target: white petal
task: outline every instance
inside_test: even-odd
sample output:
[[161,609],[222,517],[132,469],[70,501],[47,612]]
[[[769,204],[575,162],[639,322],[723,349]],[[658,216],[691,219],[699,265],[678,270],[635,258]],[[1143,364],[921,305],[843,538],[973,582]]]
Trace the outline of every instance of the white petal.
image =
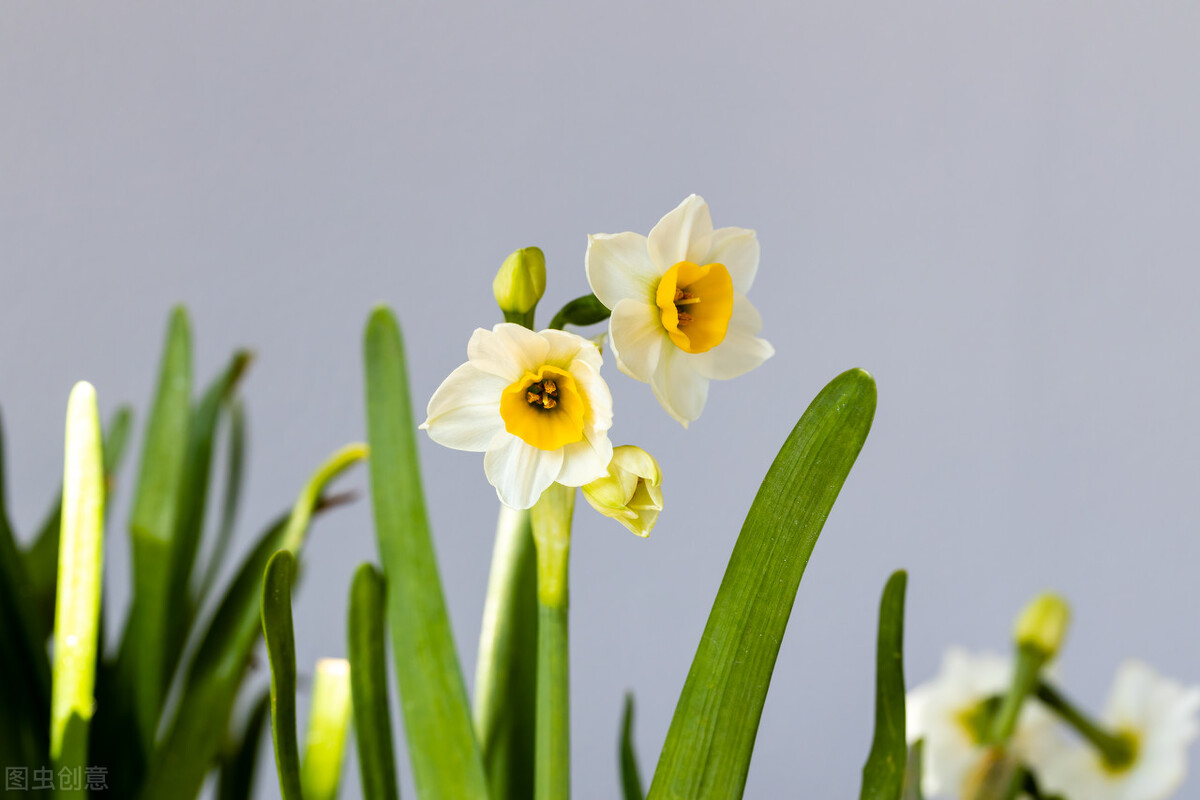
[[610,339],[613,352],[621,371],[640,381],[649,382],[657,367],[664,348],[674,347],[661,323],[659,312],[655,305],[632,299],[621,300],[613,310],[610,320]]
[[525,372],[534,370],[543,363],[550,346],[544,338],[520,325],[509,323],[495,325],[492,331],[476,328],[468,344],[468,359],[477,369],[505,379],[510,383],[520,379]]
[[703,198],[693,194],[687,198],[658,222],[648,235],[648,246],[651,262],[663,273],[678,262],[685,261],[703,264],[711,249],[713,230],[709,209]]
[[484,458],[485,473],[489,481],[496,489],[501,502],[513,508],[523,509],[532,507],[541,495],[554,481],[562,466],[563,454],[562,449],[547,451],[532,447],[516,436],[503,431],[496,435],[489,445]]
[[706,260],[710,263],[719,263],[724,264],[730,274],[735,292],[747,293],[751,287],[759,265],[760,249],[755,230],[733,227],[724,227],[713,232],[711,250]]
[[605,476],[612,457],[613,446],[605,431],[590,432],[583,440],[567,445],[563,449],[563,464],[555,481],[567,486],[581,486]]
[[548,343],[548,351],[545,358],[545,362],[568,370],[572,362],[578,359],[590,364],[594,369],[599,370],[602,364],[602,358],[598,348],[594,342],[572,333],[564,331],[547,329],[537,334]]
[[646,237],[635,233],[628,232],[617,234],[598,234],[589,236],[585,260],[585,268],[589,283],[594,294],[609,310],[622,300],[628,298],[648,299],[652,302],[659,280],[669,266],[658,270],[650,258]]
[[427,419],[421,426],[435,442],[454,449],[477,452],[483,452],[497,432],[503,429],[503,422],[499,412],[500,395],[508,382],[504,379],[481,371],[468,362],[454,370],[435,391],[427,406]]
[[762,327],[761,317],[753,305],[741,294],[735,292],[732,317],[726,336],[720,345],[705,353],[696,355],[694,360],[695,368],[708,378],[724,380],[737,377],[759,366],[774,354],[774,349],[767,341],[756,336]]
[[586,430],[603,433],[612,426],[612,399],[610,391],[602,376],[592,365],[582,361],[575,361],[570,368],[570,373],[575,380],[580,391],[584,392],[587,399],[588,409],[583,421]]
[[706,402],[710,380],[696,371],[692,356],[672,346],[663,348],[662,356],[651,380],[652,389],[665,410],[686,428],[689,422],[699,417]]

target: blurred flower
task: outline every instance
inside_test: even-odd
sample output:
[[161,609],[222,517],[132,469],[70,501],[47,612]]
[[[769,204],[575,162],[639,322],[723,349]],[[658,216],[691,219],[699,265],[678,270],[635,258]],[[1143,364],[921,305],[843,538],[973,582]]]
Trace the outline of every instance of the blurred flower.
[[606,475],[613,449],[607,433],[612,421],[611,393],[598,372],[603,359],[593,343],[575,334],[552,330],[535,333],[517,324],[497,324],[492,331],[477,328],[468,344],[468,362],[457,368],[437,389],[428,404],[426,421],[421,425],[434,441],[454,449],[485,453],[484,472],[504,504],[516,508],[530,508],[553,482],[577,487]]
[[698,418],[705,404],[710,379],[732,379],[756,367],[775,353],[770,344],[756,335],[763,329],[760,315],[746,297],[759,263],[759,245],[754,230],[730,227],[714,230],[707,204],[698,195],[691,195],[658,222],[646,237],[633,232],[590,235],[586,258],[587,278],[596,297],[612,311],[610,323],[611,343],[620,370],[638,380],[650,383],[659,402],[670,415],[685,426]]
[[1200,688],[1184,686],[1159,675],[1149,666],[1137,661],[1129,661],[1120,666],[1108,700],[1104,720],[1106,729],[1129,742],[1133,759],[1127,764],[1111,763],[1091,744],[1081,743],[1029,754],[1042,790],[1048,793],[1089,800],[1159,800],[1173,796],[1186,776],[1188,746],[1197,735],[1197,714],[1200,710]]
[[635,446],[624,445],[614,448],[607,475],[585,485],[582,490],[585,498],[590,505],[602,514],[618,521],[637,536],[647,537],[654,526],[663,507],[663,499],[661,487],[662,475],[656,460],[647,452]]
[[1045,660],[1053,659],[1059,650],[1065,638],[1070,618],[1070,607],[1064,598],[1051,593],[1043,593],[1030,602],[1023,610],[1015,626],[1014,636],[1019,647],[1028,647],[1033,649]]
[[[922,791],[929,797],[960,797],[966,781],[979,766],[987,752],[986,737],[993,718],[1010,686],[1012,667],[1011,660],[992,654],[971,654],[954,647],[946,652],[939,675],[934,680],[909,691],[907,698],[907,738],[910,743],[924,739]],[[1022,708],[1011,744],[1012,753],[1021,757],[1052,739],[1052,717],[1037,704],[1027,701]]]

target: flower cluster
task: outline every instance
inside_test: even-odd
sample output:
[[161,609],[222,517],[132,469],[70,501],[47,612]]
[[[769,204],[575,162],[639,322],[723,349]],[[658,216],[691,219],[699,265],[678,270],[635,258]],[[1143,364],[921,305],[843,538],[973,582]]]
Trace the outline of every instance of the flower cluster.
[[664,409],[685,427],[701,415],[711,380],[738,377],[772,356],[772,346],[758,336],[763,320],[746,297],[758,267],[759,247],[755,231],[741,228],[713,228],[708,205],[694,194],[661,219],[646,236],[630,233],[590,235],[585,258],[586,274],[594,295],[567,304],[547,330],[534,331],[533,314],[546,286],[545,259],[537,248],[520,249],[506,260],[492,287],[507,322],[473,332],[468,345],[468,361],[452,372],[432,395],[423,427],[433,440],[450,448],[484,453],[484,473],[505,505],[519,509],[530,508],[552,484],[584,488],[584,496],[594,508],[641,536],[649,535],[662,508],[661,472],[655,459],[632,445],[614,448],[609,436],[613,416],[611,392],[600,373],[603,359],[596,342],[560,329],[564,324],[586,325],[609,319],[608,339],[620,370],[650,386]]

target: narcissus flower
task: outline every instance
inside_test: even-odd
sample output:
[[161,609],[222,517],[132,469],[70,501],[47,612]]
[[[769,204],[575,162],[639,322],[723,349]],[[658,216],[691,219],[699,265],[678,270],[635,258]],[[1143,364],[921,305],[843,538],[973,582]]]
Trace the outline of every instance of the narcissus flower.
[[632,232],[590,235],[585,265],[593,294],[612,311],[610,323],[611,344],[620,370],[638,380],[650,383],[657,398],[669,414],[684,425],[698,418],[705,404],[710,380],[735,378],[756,367],[775,352],[769,343],[757,337],[762,328],[761,316],[746,298],[759,263],[759,245],[754,230],[729,227],[714,230],[707,204],[698,195],[691,195],[656,224],[647,237]]
[[[945,655],[940,673],[936,679],[909,692],[907,699],[907,739],[911,743],[924,738],[922,790],[927,797],[961,797],[965,782],[980,765],[987,752],[986,739],[993,718],[1010,686],[1012,667],[1012,660],[991,654],[972,654],[959,649],[951,649]],[[1049,712],[1028,699],[1022,707],[1011,745],[1014,755],[1021,759],[1033,751],[1040,750],[1052,741],[1052,718]]]
[[614,448],[607,475],[585,485],[581,491],[590,505],[602,514],[616,520],[638,536],[645,537],[649,535],[663,507],[662,478],[661,471],[656,461],[649,453],[635,446],[625,445]]
[[1127,763],[1111,763],[1091,744],[1081,743],[1063,749],[1031,754],[1039,784],[1046,794],[1091,800],[1161,800],[1174,796],[1185,779],[1188,747],[1197,734],[1197,714],[1200,710],[1200,688],[1187,688],[1161,676],[1144,663],[1129,660],[1118,670],[1104,716],[1105,729],[1129,742]]
[[435,392],[428,404],[426,421],[421,425],[434,441],[454,449],[484,453],[484,472],[504,504],[516,508],[530,508],[553,482],[577,487],[606,475],[613,449],[607,434],[612,422],[611,394],[599,371],[603,359],[594,344],[578,335],[552,329],[536,333],[516,324],[497,324],[491,331],[476,329],[468,344],[468,362],[455,369]]

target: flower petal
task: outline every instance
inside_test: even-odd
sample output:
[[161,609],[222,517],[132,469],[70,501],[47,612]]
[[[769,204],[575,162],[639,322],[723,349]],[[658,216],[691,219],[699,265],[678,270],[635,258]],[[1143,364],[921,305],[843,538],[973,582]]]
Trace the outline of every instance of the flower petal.
[[710,380],[695,369],[695,356],[671,346],[663,348],[662,356],[651,380],[651,386],[660,403],[668,413],[685,427],[700,416],[706,402]]
[[709,209],[702,197],[692,194],[661,219],[650,232],[647,241],[651,261],[659,270],[660,274],[681,261],[688,261],[702,265],[711,250],[713,230]]
[[760,254],[760,249],[755,230],[733,227],[726,227],[714,231],[711,242],[711,249],[705,261],[709,263],[722,263],[730,273],[735,291],[745,294],[749,291],[757,271]]
[[612,454],[613,447],[606,433],[602,432],[588,432],[583,440],[562,447],[563,463],[555,481],[567,486],[581,486],[605,476]]
[[489,481],[495,488],[502,503],[513,508],[524,509],[532,507],[541,495],[554,481],[562,466],[563,456],[562,449],[550,451],[540,450],[529,445],[517,437],[503,431],[495,436],[489,445],[484,458],[485,473]]
[[694,357],[694,368],[708,378],[724,380],[737,377],[759,366],[774,354],[774,349],[767,341],[756,336],[762,329],[761,317],[753,305],[741,293],[735,293],[732,315],[725,338],[719,346]]
[[655,288],[665,269],[657,269],[650,258],[646,237],[636,233],[627,232],[616,234],[598,234],[589,236],[585,260],[585,268],[589,283],[594,294],[607,308],[612,309],[625,298],[652,299]]
[[566,331],[547,329],[537,333],[548,345],[548,351],[544,362],[568,370],[572,362],[578,359],[590,364],[594,369],[599,370],[602,364],[602,358],[597,346],[590,340]]
[[427,406],[427,419],[420,427],[427,430],[432,441],[454,449],[483,453],[497,432],[504,429],[499,410],[500,395],[507,384],[505,379],[481,371],[469,362],[454,370],[435,391]]
[[673,347],[665,330],[662,326],[658,309],[654,304],[632,299],[626,299],[617,304],[613,309],[610,321],[610,339],[613,352],[621,371],[642,382],[649,382],[657,367],[664,347]]
[[490,331],[476,328],[468,344],[468,359],[479,370],[505,379],[510,383],[519,379],[525,372],[534,370],[543,363],[550,346],[544,338],[520,325],[509,323],[500,323]]

